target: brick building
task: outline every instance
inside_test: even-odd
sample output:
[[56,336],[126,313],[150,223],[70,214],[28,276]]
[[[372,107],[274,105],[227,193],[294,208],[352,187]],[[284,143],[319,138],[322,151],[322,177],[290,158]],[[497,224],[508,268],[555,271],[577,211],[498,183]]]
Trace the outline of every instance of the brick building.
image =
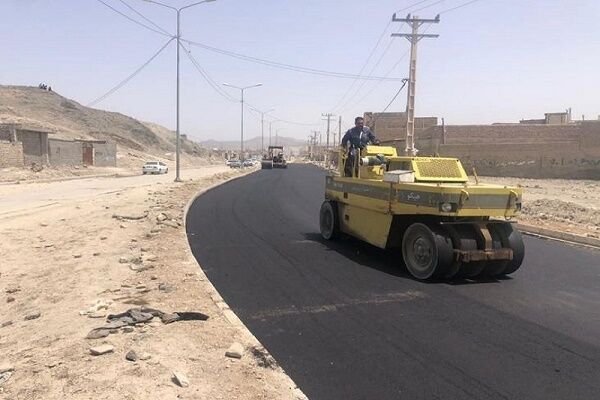
[[[0,160],[0,165],[9,166],[28,166],[32,164],[49,165],[48,146],[48,138],[53,132],[51,131],[23,124],[0,124],[0,147],[2,147],[1,153],[6,154],[7,158],[4,161]],[[19,156],[23,159],[18,160]]]
[[[568,178],[600,180],[600,121],[572,121],[569,110],[563,113],[546,113],[544,119],[534,120],[523,120],[515,124],[469,125],[451,125],[441,126],[433,123],[433,118],[415,118],[421,121],[420,129],[415,129],[415,146],[419,151],[418,155],[429,156],[437,155],[460,158],[469,173],[475,167],[477,172],[482,175],[508,176],[542,178]],[[405,133],[406,119],[403,113],[387,113],[396,114],[376,118],[380,121],[387,121],[384,129],[377,129],[376,133],[386,145],[394,145],[402,155],[405,147]],[[389,126],[401,133],[389,139],[388,131]]]
[[[406,137],[406,128],[407,120],[406,113],[402,112],[382,113],[365,112],[364,115],[366,126],[370,127],[380,141],[389,141]],[[415,117],[415,133],[420,132],[430,127],[438,125],[438,117]]]
[[28,167],[33,164],[44,165],[53,165],[57,166],[66,165],[74,166],[79,165],[84,165],[106,167],[115,167],[117,148],[115,143],[99,140],[68,140],[52,138],[53,132],[32,126],[21,124],[0,124],[0,168],[13,167]]

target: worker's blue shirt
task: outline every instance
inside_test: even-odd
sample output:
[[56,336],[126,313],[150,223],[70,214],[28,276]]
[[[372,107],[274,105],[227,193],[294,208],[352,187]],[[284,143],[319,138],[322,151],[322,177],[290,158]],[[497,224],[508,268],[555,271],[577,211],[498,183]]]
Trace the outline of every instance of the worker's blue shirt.
[[362,129],[355,127],[348,130],[342,139],[342,146],[346,147],[349,141],[352,147],[357,148],[362,148],[369,143],[378,144],[379,142],[371,130],[365,125]]

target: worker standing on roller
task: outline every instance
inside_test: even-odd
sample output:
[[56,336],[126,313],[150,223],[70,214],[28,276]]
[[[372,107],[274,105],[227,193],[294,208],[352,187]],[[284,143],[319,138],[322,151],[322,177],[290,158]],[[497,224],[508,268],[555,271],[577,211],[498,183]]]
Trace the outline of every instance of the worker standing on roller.
[[[360,149],[364,148],[367,144],[379,144],[379,141],[370,129],[364,125],[364,118],[360,117],[355,117],[355,126],[347,131],[343,137],[341,145],[345,151],[348,150],[344,171],[345,176],[350,177],[353,175],[352,170],[357,154],[360,156]],[[348,143],[350,143],[349,150],[348,147]]]

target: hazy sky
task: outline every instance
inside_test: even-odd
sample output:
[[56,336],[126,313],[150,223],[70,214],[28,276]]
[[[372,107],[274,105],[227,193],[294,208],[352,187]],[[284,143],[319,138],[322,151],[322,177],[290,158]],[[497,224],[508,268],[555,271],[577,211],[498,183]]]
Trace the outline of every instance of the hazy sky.
[[[439,39],[423,39],[419,45],[416,115],[445,117],[447,124],[469,124],[516,121],[522,118],[542,118],[544,113],[573,108],[574,117],[599,118],[600,102],[600,0],[481,0],[441,14],[441,22],[426,29],[428,33],[440,33]],[[390,77],[408,76],[407,39],[389,37],[392,31],[408,32],[407,24],[389,23],[393,13],[420,1],[414,0],[219,0],[187,9],[182,15],[182,37],[211,46],[260,58],[311,68],[358,74],[387,25],[386,33],[362,74],[369,74],[381,56],[381,61],[371,74],[384,76],[397,64]],[[36,85],[45,81],[61,94],[86,104],[102,95],[137,69],[170,39],[137,25],[95,0],[0,0],[0,84]],[[400,87],[400,82],[365,82],[299,73],[245,61],[191,46],[192,54],[214,81],[244,86],[262,82],[264,86],[246,91],[246,101],[261,109],[275,108],[275,116],[316,126],[304,126],[275,122],[280,135],[306,138],[312,129],[325,131],[320,113],[331,112],[342,116],[344,130],[351,126],[353,117],[367,111],[382,111]],[[175,45],[173,41],[145,70],[96,106],[175,128]],[[209,86],[182,52],[181,131],[197,139],[231,140],[239,137],[239,104],[225,99]],[[170,33],[175,31],[175,12],[141,0],[123,0]],[[438,13],[466,3],[470,0],[427,0],[401,12],[415,11],[416,15],[432,18]],[[246,137],[260,135],[259,117],[246,111]],[[149,25],[119,0],[102,0],[131,17]],[[407,97],[404,90],[387,111],[404,111]],[[162,0],[173,7],[191,3],[186,0]],[[236,98],[240,92],[222,87]],[[348,91],[347,101],[339,102]]]

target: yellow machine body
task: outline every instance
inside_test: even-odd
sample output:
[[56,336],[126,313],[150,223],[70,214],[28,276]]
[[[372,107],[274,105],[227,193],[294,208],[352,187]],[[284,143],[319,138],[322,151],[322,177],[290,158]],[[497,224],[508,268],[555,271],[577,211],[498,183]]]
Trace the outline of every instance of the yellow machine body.
[[[513,259],[512,251],[506,241],[501,246],[499,236],[506,236],[502,231],[511,227],[490,226],[497,221],[509,226],[506,220],[516,216],[521,209],[522,191],[521,187],[471,183],[460,161],[455,158],[398,156],[395,148],[384,146],[366,146],[355,160],[351,176],[344,176],[346,153],[340,151],[339,176],[326,176],[325,199],[334,204],[339,231],[354,236],[381,248],[401,247],[404,231],[413,223],[424,223],[434,231],[443,229],[442,236],[453,242],[455,257],[462,260],[480,260]],[[469,240],[478,244],[469,244]]]

